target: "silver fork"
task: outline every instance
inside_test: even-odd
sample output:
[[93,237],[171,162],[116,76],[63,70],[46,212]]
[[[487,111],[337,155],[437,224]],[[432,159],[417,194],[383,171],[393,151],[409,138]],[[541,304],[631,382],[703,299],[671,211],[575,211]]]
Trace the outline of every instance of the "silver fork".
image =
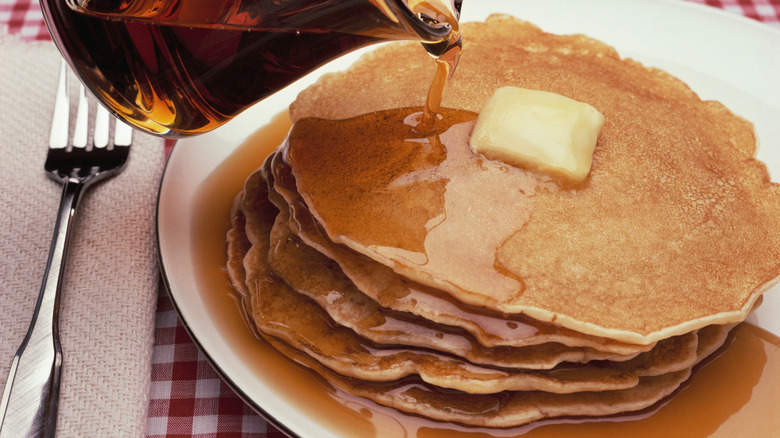
[[109,143],[110,117],[107,111],[99,106],[95,117],[92,147],[88,147],[88,102],[84,88],[80,86],[75,127],[70,147],[68,145],[70,103],[68,89],[68,66],[63,62],[61,67],[50,136],[48,155],[44,166],[49,177],[62,183],[63,190],[49,255],[42,284],[29,329],[14,358],[0,403],[0,437],[51,436],[55,434],[62,360],[58,329],[59,300],[66,256],[77,208],[82,194],[91,184],[118,174],[126,165],[133,131],[126,125],[118,121],[114,129],[113,145]]

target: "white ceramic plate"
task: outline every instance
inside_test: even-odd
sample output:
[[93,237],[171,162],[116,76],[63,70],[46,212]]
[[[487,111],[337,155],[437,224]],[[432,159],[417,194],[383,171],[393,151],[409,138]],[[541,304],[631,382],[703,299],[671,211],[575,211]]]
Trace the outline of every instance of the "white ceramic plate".
[[[636,59],[647,65],[663,68],[689,84],[702,98],[720,100],[735,112],[755,123],[760,143],[759,158],[768,164],[774,181],[780,174],[780,31],[734,14],[680,0],[537,0],[507,1],[465,0],[462,13],[462,21],[482,20],[493,12],[504,12],[527,20],[552,33],[584,33],[614,46],[622,55]],[[263,374],[261,365],[251,362],[240,346],[221,327],[217,313],[203,296],[209,292],[194,270],[192,259],[193,248],[192,211],[197,188],[247,137],[289,105],[298,93],[326,71],[341,70],[353,62],[364,50],[341,58],[257,105],[214,132],[180,142],[172,154],[161,184],[158,209],[158,230],[159,248],[164,275],[177,310],[196,341],[220,372],[246,400],[290,433],[305,437],[339,436],[339,428],[329,424],[327,416],[314,416],[300,410],[300,401],[271,383],[276,377]],[[749,320],[771,332],[780,335],[780,290],[766,293],[764,304]],[[375,430],[377,436],[391,436],[393,427],[386,430]]]

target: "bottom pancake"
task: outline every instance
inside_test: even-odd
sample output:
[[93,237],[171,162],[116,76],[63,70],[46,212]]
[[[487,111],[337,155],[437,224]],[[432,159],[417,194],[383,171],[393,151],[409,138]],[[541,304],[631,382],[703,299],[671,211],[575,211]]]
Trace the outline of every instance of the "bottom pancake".
[[333,372],[308,356],[273,337],[263,336],[274,347],[289,358],[315,371],[329,382],[347,393],[366,398],[382,405],[435,420],[456,422],[468,425],[501,428],[518,426],[542,419],[569,416],[606,416],[648,408],[674,392],[692,374],[690,369],[655,377],[642,378],[635,387],[623,390],[598,392],[583,392],[571,394],[555,394],[538,391],[509,391],[496,394],[468,394],[434,387],[414,378],[382,384],[369,383],[354,379],[350,379]]

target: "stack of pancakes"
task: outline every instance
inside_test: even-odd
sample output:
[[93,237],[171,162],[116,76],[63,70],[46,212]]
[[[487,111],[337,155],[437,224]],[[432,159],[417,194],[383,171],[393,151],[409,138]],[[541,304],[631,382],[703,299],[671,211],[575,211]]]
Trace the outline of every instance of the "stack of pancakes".
[[[612,48],[583,36],[554,36],[508,16],[493,16],[484,23],[463,24],[464,52],[444,102],[436,132],[417,133],[412,121],[422,105],[432,64],[418,44],[395,44],[375,50],[346,72],[328,76],[302,93],[290,109],[294,125],[286,141],[248,180],[235,202],[228,239],[228,273],[260,335],[288,357],[311,368],[343,390],[398,409],[435,419],[491,427],[509,427],[548,417],[607,415],[646,408],[675,391],[691,374],[692,367],[724,345],[731,327],[742,321],[780,274],[780,191],[769,179],[764,165],[754,160],[755,140],[751,125],[715,102],[703,102],[681,82],[667,74],[618,57]],[[588,180],[576,186],[565,186],[548,176],[475,155],[467,143],[481,104],[501,85],[553,91],[596,107],[605,117]]]

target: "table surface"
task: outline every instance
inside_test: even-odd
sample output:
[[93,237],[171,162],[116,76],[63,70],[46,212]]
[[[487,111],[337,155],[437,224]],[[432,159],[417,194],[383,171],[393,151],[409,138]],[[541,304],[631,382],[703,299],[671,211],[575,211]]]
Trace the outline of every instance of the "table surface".
[[[147,437],[246,437],[275,438],[285,436],[266,422],[238,397],[220,378],[193,342],[179,320],[170,300],[161,286],[156,317],[155,343],[152,367],[152,382],[147,429]],[[0,32],[5,27],[5,32],[29,41],[50,39],[37,0],[0,0]],[[780,0],[681,0],[704,4],[755,19],[772,26],[780,27]]]

